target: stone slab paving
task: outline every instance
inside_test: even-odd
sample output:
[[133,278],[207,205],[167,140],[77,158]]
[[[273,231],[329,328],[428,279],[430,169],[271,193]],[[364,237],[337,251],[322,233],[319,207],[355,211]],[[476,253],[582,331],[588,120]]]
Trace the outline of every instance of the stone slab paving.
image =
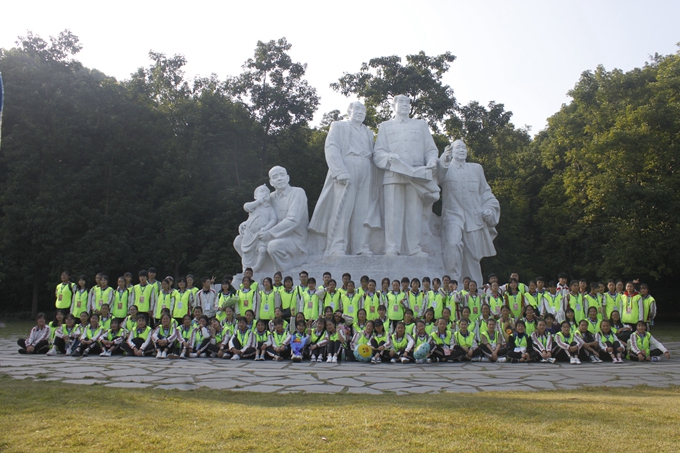
[[0,372],[17,379],[34,379],[40,381],[58,380],[66,383],[124,388],[151,388],[178,391],[187,391],[200,388],[273,393],[330,393],[382,394],[463,393],[493,391],[529,391],[578,388],[600,386],[629,388],[641,384],[657,387],[680,385],[680,343],[666,343],[673,357],[670,361],[641,364],[628,362],[617,365],[608,363],[575,365],[567,364],[516,364],[468,363],[419,365],[407,364],[307,363],[236,361],[217,359],[160,360],[151,357],[145,358],[115,356],[108,358],[90,356],[85,358],[35,356],[20,355],[14,339],[0,339]]

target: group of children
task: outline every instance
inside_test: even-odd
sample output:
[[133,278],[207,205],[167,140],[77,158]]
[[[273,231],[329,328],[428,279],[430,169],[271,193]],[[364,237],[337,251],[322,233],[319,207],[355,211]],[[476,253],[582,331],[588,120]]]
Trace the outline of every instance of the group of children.
[[638,293],[633,282],[609,282],[606,292],[601,283],[574,280],[567,285],[567,276],[559,275],[559,282],[545,282],[539,277],[525,285],[512,273],[507,284],[500,285],[494,274],[484,286],[465,278],[461,288],[450,278],[383,280],[378,291],[376,281],[363,275],[357,288],[347,272],[339,285],[327,271],[320,285],[303,270],[298,286],[279,272],[258,282],[252,281],[252,271],[247,268],[239,288],[234,288],[228,275],[217,289],[212,278],[202,278],[200,289],[193,286],[193,276],[178,279],[176,290],[173,278],[155,281],[156,271],[140,271],[138,284],[133,286],[125,276],[118,278],[118,288],[109,287],[106,275],[97,275],[97,285],[87,291],[85,277],[80,277],[76,288],[65,272],[56,290],[56,319],[48,324],[41,313],[28,339],[19,341],[20,353],[35,353],[109,356],[119,354],[165,358],[213,357],[218,358],[325,362],[351,361],[417,363],[471,361],[552,363],[563,360],[578,365],[581,361],[622,363],[624,358],[636,361],[656,361],[671,354],[648,332],[656,313],[656,304],[644,283]]

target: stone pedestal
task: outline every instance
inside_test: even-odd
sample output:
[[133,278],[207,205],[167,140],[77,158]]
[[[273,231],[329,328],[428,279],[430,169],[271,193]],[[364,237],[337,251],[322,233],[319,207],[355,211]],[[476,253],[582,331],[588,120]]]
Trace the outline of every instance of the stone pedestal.
[[[315,277],[318,286],[322,281],[323,273],[329,271],[340,287],[342,274],[348,272],[352,275],[352,279],[358,287],[361,275],[366,275],[375,280],[379,290],[381,278],[387,277],[391,280],[407,277],[410,279],[416,277],[421,279],[426,276],[432,278],[437,277],[441,278],[445,274],[442,256],[441,252],[426,257],[404,256],[387,256],[383,255],[371,256],[310,256],[305,264],[283,271],[284,276],[292,276],[295,284],[299,284],[298,275],[301,270],[307,271],[310,277]],[[260,283],[264,277],[272,277],[272,273],[257,273],[252,277]],[[234,277],[234,287],[241,283],[242,273]]]

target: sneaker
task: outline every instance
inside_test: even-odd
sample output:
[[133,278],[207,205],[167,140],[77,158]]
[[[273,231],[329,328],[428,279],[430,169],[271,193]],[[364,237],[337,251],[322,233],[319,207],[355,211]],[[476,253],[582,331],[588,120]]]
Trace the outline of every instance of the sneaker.
[[183,350],[179,356],[180,359],[186,359],[186,355],[185,351],[184,352]]
[[157,360],[158,359],[162,358],[162,352],[159,350],[156,355]]
[[274,361],[281,361],[284,359],[280,356],[277,355],[274,357]]
[[547,359],[548,363],[553,364],[556,362],[556,359],[551,357],[552,358]]
[[161,358],[167,358],[168,356],[167,352],[165,351],[164,350],[161,354]]
[[254,361],[260,361],[260,356],[259,354],[255,354],[257,355],[255,356]]
[[578,365],[582,364],[582,363],[579,358],[575,357],[574,359],[574,363],[576,364],[580,364]]
[[624,362],[623,358],[618,358],[617,361],[618,359],[618,363],[623,364]]
[[316,355],[312,354],[310,360],[312,363],[316,362],[317,358],[316,359]]
[[540,363],[547,363],[548,361],[547,359],[543,358],[540,360]]
[[192,352],[192,353],[189,354],[189,357],[192,358],[196,358],[198,357],[197,353]]
[[214,352],[211,352],[210,355],[211,358],[217,358],[218,356],[218,354]]
[[431,358],[427,358],[426,361],[427,364],[431,364],[432,363],[432,359]]
[[73,355],[73,352],[71,348],[69,346],[66,351],[66,355],[69,356]]
[[84,350],[82,354],[83,357],[87,357],[88,356],[90,351],[88,347],[87,349]]
[[406,357],[401,357],[400,361],[402,362],[400,363],[408,363],[409,361],[410,360]]
[[327,358],[326,363],[332,363],[332,356],[329,355]]
[[[104,351],[101,353],[100,352],[100,357],[105,357],[107,356],[107,352],[106,350]],[[48,354],[49,356],[49,353]]]
[[490,362],[490,359],[487,357],[481,357],[480,361],[483,362]]
[[482,360],[482,358],[480,357],[473,357],[471,360],[471,362],[481,362]]
[[202,358],[206,358],[207,356],[207,354],[205,353],[201,353],[199,357]]
[[376,359],[376,363],[382,363],[381,357],[377,357]]
[[570,362],[571,364],[575,364],[576,363],[575,361],[575,357],[570,357]]
[[390,363],[397,363],[397,359],[396,358],[392,358],[390,361]]
[[505,363],[507,360],[507,358],[505,357],[500,357],[497,359],[497,363]]
[[334,355],[332,358],[331,364],[332,363],[338,363],[338,359],[337,356]]
[[105,352],[107,352],[107,357],[111,357],[112,356],[112,352],[113,351],[109,350]]
[[417,364],[423,364],[424,362],[424,360],[422,359],[416,359],[415,362]]
[[596,357],[596,359],[595,363],[603,363],[603,360],[598,357]]
[[56,347],[52,347],[46,354],[48,356],[56,356],[57,354],[57,349]]
[[653,356],[651,359],[652,362],[660,362],[660,358],[656,356]]
[[591,363],[597,363],[599,359],[594,355],[590,355],[589,359]]
[[241,357],[237,354],[236,354],[230,358],[232,359],[230,360],[240,360]]

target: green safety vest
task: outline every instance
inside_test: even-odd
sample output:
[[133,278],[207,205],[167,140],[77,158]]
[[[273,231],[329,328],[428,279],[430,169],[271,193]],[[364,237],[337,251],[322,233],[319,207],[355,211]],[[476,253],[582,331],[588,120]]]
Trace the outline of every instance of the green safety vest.
[[393,292],[387,294],[388,303],[387,312],[388,318],[391,320],[402,321],[404,317],[404,309],[401,303],[405,295],[402,291],[395,295]]
[[405,350],[408,344],[408,339],[405,334],[399,341],[396,336],[398,335],[394,334],[391,336],[392,342],[392,348],[396,351],[398,351]]
[[85,330],[84,334],[85,334],[86,339],[90,340],[91,339],[100,334],[102,330],[101,326],[98,326],[98,327],[94,329],[90,326],[88,326]]
[[342,294],[340,291],[336,291],[332,296],[330,293],[326,292],[324,296],[323,303],[323,307],[324,309],[329,306],[335,311],[339,308],[339,301],[341,300]]
[[514,340],[515,348],[521,347],[526,348],[528,347],[528,335],[526,334],[522,337],[520,338],[517,334],[513,334]]
[[510,292],[505,292],[505,298],[506,302],[510,309],[512,316],[517,319],[522,316],[522,303],[523,295],[521,291],[518,291],[518,293],[514,295],[510,294]]
[[429,343],[429,342],[431,338],[430,334],[426,334],[426,335],[421,337],[421,336],[416,335],[414,338],[415,341],[414,350],[417,350],[420,345],[425,343]]
[[[474,339],[474,335],[469,330],[467,336],[464,336],[460,331],[456,331],[454,335],[455,335],[455,338],[456,344],[462,347],[466,347],[469,348],[473,346]],[[433,335],[434,337],[434,332]]]
[[648,294],[646,297],[642,297],[643,305],[643,320],[647,322],[649,321],[649,317],[651,306],[655,301],[653,297]]
[[319,333],[318,334],[316,329],[313,329],[310,336],[311,343],[317,344],[320,340],[322,340],[326,333],[325,329]]
[[536,293],[536,295],[532,295],[529,291],[523,294],[529,305],[530,305],[535,309],[533,310],[538,310],[539,303],[541,296],[540,294]]
[[284,330],[285,331],[280,334],[275,331],[271,334],[275,346],[277,347],[281,347],[286,339],[288,335],[286,331]]
[[437,331],[433,331],[430,335],[436,345],[450,345],[451,343],[451,338],[453,334],[450,330],[446,330],[446,332],[443,339],[441,338],[440,334],[437,329]]
[[342,303],[343,313],[354,318],[356,318],[359,308],[360,296],[355,292],[351,298],[346,293],[341,297]]
[[150,302],[152,294],[155,289],[155,285],[147,284],[143,286],[138,284],[133,287],[134,303],[137,307],[139,312],[144,313],[149,312],[150,308]]
[[491,345],[495,347],[495,346],[499,341],[499,333],[496,331],[494,331],[494,337],[492,340],[491,338],[488,330],[480,333],[480,337],[482,336],[486,338],[488,343]]
[[125,318],[127,314],[128,309],[129,295],[129,290],[125,289],[122,291],[115,290],[113,298],[113,305],[111,308],[111,312],[114,318]]
[[279,291],[279,295],[281,300],[281,310],[293,310],[295,307],[295,301],[296,293],[294,289],[289,292],[284,289]]
[[190,302],[193,298],[193,294],[190,290],[186,290],[182,292],[178,291],[175,292],[175,304],[173,308],[171,316],[174,318],[181,319],[189,313]]
[[411,309],[416,317],[418,316],[422,308],[425,292],[420,291],[416,294],[409,290],[408,295],[408,304]]
[[152,329],[148,326],[144,326],[146,327],[142,330],[138,329],[140,328],[135,328],[134,331],[133,335],[133,339],[140,338],[144,340],[145,341],[148,339],[149,335],[152,331]]
[[79,317],[81,313],[88,310],[88,292],[84,290],[82,291],[76,290],[74,295],[75,301],[74,301],[72,313],[74,317]]
[[594,322],[589,318],[585,318],[588,322],[588,331],[595,335],[595,334],[600,332],[600,329],[601,321],[602,320],[598,319]]
[[610,319],[612,311],[619,309],[620,301],[620,294],[616,293],[613,295],[607,291],[604,295],[604,300],[605,308],[607,319]]
[[438,319],[442,317],[442,312],[445,307],[445,296],[437,291],[432,290],[428,292],[428,304],[427,308],[433,308],[434,312],[435,319]]
[[570,335],[567,337],[565,337],[563,333],[560,331],[558,332],[557,332],[555,336],[556,338],[559,337],[565,344],[569,345],[571,344],[573,340],[572,341],[573,332],[570,332]]
[[252,289],[246,290],[240,290],[237,292],[239,299],[237,306],[238,313],[242,316],[244,316],[246,311],[253,308],[253,302],[256,291]]
[[[56,294],[55,307],[58,309],[68,309],[71,307],[72,297],[73,299],[74,284],[69,282],[70,283],[61,283],[56,286]],[[79,313],[75,316],[77,316],[81,313]],[[82,310],[83,311],[87,310],[86,309]]]
[[104,289],[100,287],[95,287],[94,290],[95,298],[94,296],[95,311],[101,311],[101,306],[109,300],[110,296],[109,296],[114,290],[111,286]]
[[526,332],[525,332],[527,336],[529,336],[536,330],[537,320],[535,317],[533,321],[530,321],[525,318],[524,319]]
[[314,292],[308,290],[301,293],[301,295],[303,304],[302,311],[306,320],[317,319],[319,315],[319,307],[318,298]]
[[[262,319],[268,321],[275,317],[275,300],[277,292],[272,290],[268,295],[263,289],[259,293],[260,298],[259,313],[257,313],[258,319]],[[284,291],[277,293],[283,298]]]
[[583,305],[583,298],[581,294],[575,296],[569,292],[568,297],[568,306],[574,310],[575,314],[575,319],[576,323],[578,323],[585,318],[584,310]]
[[378,318],[378,307],[380,304],[380,296],[377,292],[370,296],[366,293],[364,295],[363,307],[366,311],[366,317],[368,321],[372,321]]
[[370,337],[367,338],[362,332],[357,341],[357,345],[368,344],[370,341]]
[[162,290],[157,296],[154,317],[160,320],[162,308],[166,308],[170,310],[170,314],[172,317],[172,311],[174,307],[172,300],[175,297],[174,290],[169,293],[164,293]]
[[555,314],[563,307],[561,306],[562,300],[562,296],[558,294],[553,295],[548,292],[544,293],[543,297],[547,302],[548,306],[554,310]]
[[650,355],[650,341],[651,335],[649,332],[645,332],[645,335],[641,338],[639,334],[635,333],[635,337],[637,348],[644,351],[646,356],[649,357]]
[[494,297],[493,295],[489,295],[487,301],[488,305],[489,303],[490,311],[493,313],[500,313],[501,308],[504,304],[504,300],[503,296]]
[[105,321],[103,317],[100,318],[99,323],[99,324],[103,331],[104,330],[109,330],[111,325],[111,322],[113,318],[112,316],[109,316]]
[[124,329],[128,332],[132,332],[131,331],[136,329],[137,327],[137,321],[127,316],[122,324]]
[[621,317],[623,323],[628,324],[636,324],[639,319],[639,303],[638,303],[641,298],[639,294],[633,296],[629,296],[625,294],[621,294],[621,306],[622,310]]
[[373,340],[374,338],[379,346],[382,341],[382,343],[386,343],[388,338],[387,332],[385,331],[381,334],[374,333],[373,336]]
[[252,332],[256,340],[256,343],[264,343],[268,341],[269,337],[269,333],[266,329],[264,332],[260,333],[260,332],[256,330]]
[[481,297],[479,294],[475,296],[468,294],[467,299],[467,303],[470,310],[470,314],[469,318],[472,323],[475,323],[477,319],[481,316],[481,308],[482,302]]
[[588,312],[591,307],[595,307],[597,310],[597,315],[598,319],[602,320],[602,301],[598,297],[594,297],[590,294],[586,294],[584,300],[584,308],[585,316],[588,317]]
[[237,329],[234,333],[234,334],[238,340],[241,346],[241,349],[245,347],[248,340],[248,336],[252,333],[247,328],[245,332],[241,332],[241,331]]

